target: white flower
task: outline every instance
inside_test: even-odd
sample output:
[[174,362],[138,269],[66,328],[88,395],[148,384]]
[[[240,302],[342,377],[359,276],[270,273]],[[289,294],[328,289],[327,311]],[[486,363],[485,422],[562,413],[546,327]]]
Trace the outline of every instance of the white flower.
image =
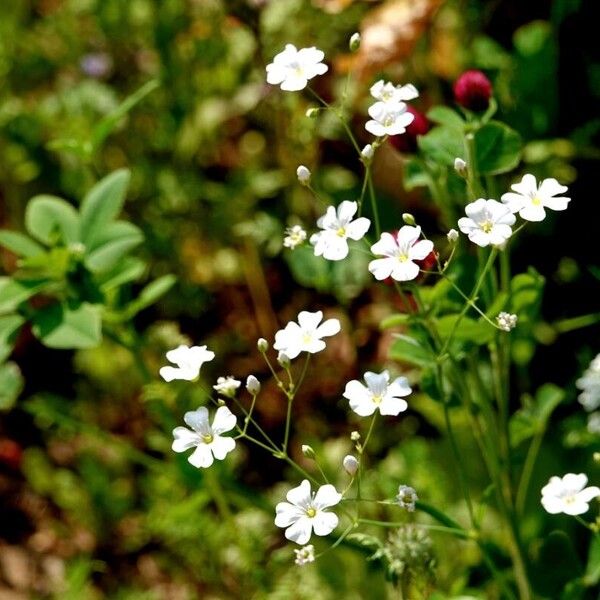
[[401,508],[405,508],[407,511],[412,512],[415,510],[415,504],[418,499],[417,493],[412,487],[405,485],[400,485],[398,489],[398,493],[396,499]]
[[496,320],[499,327],[504,331],[508,332],[515,328],[517,323],[518,318],[517,315],[508,313],[503,311],[497,315]]
[[299,486],[290,490],[286,496],[287,502],[277,503],[275,525],[282,528],[286,528],[285,537],[290,540],[300,545],[304,545],[309,541],[313,531],[318,536],[327,536],[337,527],[339,519],[335,514],[325,510],[338,504],[343,496],[330,484],[320,486],[316,493],[311,493],[311,484],[306,478]]
[[452,230],[449,230],[446,237],[447,237],[448,242],[453,244],[454,243],[458,240],[459,236],[458,230],[454,229],[450,229]]
[[381,415],[391,415],[396,416],[408,408],[408,404],[402,397],[409,395],[412,391],[405,377],[399,377],[390,383],[389,371],[385,370],[380,374],[365,372],[364,378],[366,386],[356,379],[347,383],[343,396],[349,400],[351,409],[360,416],[370,416],[378,409]]
[[385,258],[375,259],[369,263],[369,270],[377,280],[383,280],[391,277],[398,281],[408,281],[416,278],[419,273],[419,267],[413,260],[423,260],[433,249],[433,243],[428,240],[417,241],[421,232],[421,227],[403,226],[395,237],[389,233],[383,233],[379,241],[372,246],[371,250],[374,254],[386,256]]
[[329,260],[335,261],[344,259],[349,254],[348,238],[356,241],[362,239],[370,227],[370,220],[364,217],[352,220],[358,209],[358,204],[353,201],[342,201],[338,207],[329,206],[325,214],[317,220],[317,226],[323,230],[311,236],[310,242],[314,247],[314,256],[322,256]]
[[413,114],[407,111],[407,106],[404,102],[397,103],[377,102],[370,107],[368,112],[372,119],[365,123],[365,129],[372,134],[379,137],[387,135],[398,135],[404,133],[407,127],[415,118]]
[[227,397],[234,397],[236,390],[240,387],[241,383],[240,381],[231,376],[225,377],[218,377],[217,384],[213,386],[214,390]]
[[267,83],[275,85],[280,85],[281,90],[290,91],[298,91],[304,89],[307,85],[309,80],[318,75],[324,74],[328,69],[327,65],[323,64],[324,54],[322,51],[314,47],[298,49],[293,44],[287,44],[282,52],[278,54],[274,57],[273,62],[266,67],[267,75]]
[[253,375],[248,375],[246,382],[246,389],[251,395],[255,396],[259,394],[261,389],[261,385],[258,379]]
[[524,220],[537,222],[543,220],[546,215],[545,208],[561,212],[567,208],[570,198],[560,195],[566,192],[568,188],[560,184],[555,178],[544,179],[538,187],[535,176],[526,173],[519,183],[514,184],[510,187],[513,191],[502,195],[501,199],[513,213],[518,213]]
[[577,399],[588,412],[594,411],[600,407],[600,353],[592,361],[589,366],[580,378],[576,381],[576,385],[582,392]]
[[161,376],[165,381],[169,382],[176,379],[192,381],[198,377],[201,366],[206,362],[213,360],[215,356],[214,352],[208,350],[206,345],[189,347],[185,345],[181,345],[176,348],[167,352],[166,355],[167,360],[177,365],[178,368],[171,366],[162,367],[159,372]]
[[340,331],[341,327],[339,320],[334,318],[329,319],[321,323],[323,316],[322,311],[313,312],[301,311],[298,316],[298,323],[292,321],[288,323],[284,329],[278,331],[275,335],[275,342],[273,346],[275,350],[279,350],[287,356],[288,361],[297,357],[301,352],[316,353],[322,351],[326,346],[325,342],[320,338],[331,336],[336,334]]
[[482,248],[489,245],[500,246],[508,240],[512,234],[511,226],[515,224],[516,218],[505,205],[495,200],[478,199],[466,206],[465,210],[467,217],[463,217],[458,220],[458,226],[463,233],[467,234],[470,240]]
[[305,165],[301,165],[297,167],[296,173],[298,181],[303,185],[307,185],[310,181],[311,176],[311,172]]
[[457,173],[461,176],[465,176],[467,171],[467,162],[462,159],[458,157],[454,159],[454,168]]
[[342,464],[344,469],[350,476],[354,476],[358,470],[359,466],[359,463],[355,456],[351,455],[346,455],[343,459]]
[[550,478],[549,483],[541,489],[542,497],[541,502],[546,511],[552,514],[564,513],[570,515],[579,515],[588,511],[589,507],[589,502],[600,495],[600,488],[595,486],[585,487],[588,481],[587,475],[581,473],[579,474],[568,473],[561,478],[556,476]]
[[235,427],[237,419],[226,406],[221,406],[216,411],[212,426],[209,423],[209,413],[207,407],[201,407],[195,411],[185,412],[184,421],[191,429],[184,427],[176,427],[173,431],[174,440],[171,448],[176,452],[180,453],[196,446],[195,451],[188,457],[188,461],[195,467],[207,468],[212,465],[213,459],[222,460],[234,449],[236,444],[234,439],[230,437],[223,437],[222,434],[231,430]]
[[374,149],[372,144],[366,144],[361,151],[361,156],[363,160],[367,162],[371,161],[374,155]]
[[315,558],[314,549],[314,545],[307,545],[299,549],[295,549],[294,552],[296,556],[295,560],[295,564],[300,566],[304,566],[306,564],[314,562]]
[[395,86],[390,82],[386,82],[383,80],[378,80],[370,89],[371,96],[381,103],[390,104],[397,104],[415,99],[419,96],[419,93],[415,86],[411,84],[407,84],[403,86]]
[[286,235],[283,240],[283,246],[287,248],[294,249],[298,246],[302,244],[306,239],[307,235],[306,231],[299,225],[294,225],[294,226],[285,230]]

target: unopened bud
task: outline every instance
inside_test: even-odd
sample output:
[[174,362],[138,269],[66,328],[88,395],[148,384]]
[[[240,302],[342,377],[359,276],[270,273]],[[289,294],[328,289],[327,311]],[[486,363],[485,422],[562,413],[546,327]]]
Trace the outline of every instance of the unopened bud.
[[415,226],[417,224],[413,215],[409,213],[403,213],[402,216],[403,222],[407,225],[411,226]]
[[349,44],[349,48],[351,52],[356,52],[360,47],[361,41],[361,37],[360,33],[356,32],[350,37]]
[[468,70],[461,75],[455,83],[453,89],[456,102],[463,107],[473,111],[480,112],[487,109],[492,95],[492,85],[486,75],[480,71],[476,70]]
[[257,341],[257,347],[258,351],[262,353],[266,352],[269,348],[269,344],[267,340],[263,338],[259,338]]
[[307,109],[305,114],[307,118],[309,118],[313,119],[317,117],[320,111],[320,108],[316,107],[311,107]]
[[456,243],[459,237],[459,232],[455,229],[451,229],[447,234],[447,238],[448,242],[452,244]]
[[253,396],[258,395],[261,389],[261,385],[258,379],[253,375],[248,375],[246,382],[246,390]]
[[316,455],[314,449],[309,445],[302,445],[301,449],[303,454],[306,458],[313,459],[315,459]]
[[364,146],[364,147],[361,151],[361,157],[363,161],[367,163],[371,161],[374,155],[374,147],[370,144],[368,144]]
[[311,176],[311,172],[305,165],[299,165],[296,172],[298,180],[302,185],[308,185],[310,181]]
[[455,170],[461,177],[465,177],[467,174],[467,162],[462,159],[458,157],[454,159],[454,168]]
[[351,441],[356,442],[360,440],[361,438],[361,434],[357,431],[352,431],[350,435],[350,437]]
[[282,351],[280,351],[277,356],[277,360],[281,367],[286,368],[290,367],[290,359],[287,354],[286,354]]
[[342,464],[344,469],[350,476],[354,476],[358,470],[359,464],[358,460],[352,455],[346,455],[343,460]]

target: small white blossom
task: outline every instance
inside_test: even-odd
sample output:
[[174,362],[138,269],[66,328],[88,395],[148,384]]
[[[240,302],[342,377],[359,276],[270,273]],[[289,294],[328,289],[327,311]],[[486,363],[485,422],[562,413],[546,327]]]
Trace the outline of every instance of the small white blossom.
[[259,394],[261,389],[261,385],[258,379],[253,375],[248,375],[246,382],[246,389],[253,397]]
[[407,111],[407,106],[404,102],[398,103],[377,102],[371,106],[368,110],[371,120],[367,121],[364,128],[370,133],[378,137],[389,135],[398,135],[406,132],[406,126],[410,125],[415,118],[413,114]]
[[287,356],[289,360],[296,358],[301,352],[316,353],[325,349],[326,345],[322,338],[331,336],[336,334],[340,331],[341,327],[339,320],[334,318],[328,319],[322,323],[323,315],[322,311],[313,312],[301,311],[298,316],[298,323],[292,321],[288,323],[284,329],[278,331],[275,335],[274,349],[281,351]]
[[458,225],[461,231],[467,235],[471,241],[481,247],[485,247],[489,245],[499,246],[506,242],[512,234],[512,227],[517,219],[504,204],[492,199],[479,199],[466,206],[465,210],[467,217],[463,217],[458,220]]
[[222,434],[231,430],[235,427],[237,419],[226,406],[221,406],[216,410],[212,426],[209,422],[209,413],[207,407],[201,407],[195,411],[185,412],[184,421],[191,429],[184,427],[176,427],[173,431],[174,440],[171,448],[176,452],[181,453],[195,446],[195,451],[188,457],[188,461],[195,467],[207,468],[211,466],[214,459],[222,460],[234,449],[236,444],[234,438],[221,436]]
[[342,463],[344,469],[349,475],[353,477],[357,472],[359,467],[359,463],[355,456],[351,455],[346,455],[343,460]]
[[433,249],[433,243],[428,240],[417,241],[421,233],[421,227],[403,226],[395,237],[389,233],[383,233],[379,241],[372,246],[371,251],[376,255],[382,255],[386,258],[375,259],[369,263],[369,270],[377,280],[383,280],[391,277],[398,281],[408,281],[416,278],[419,273],[419,267],[414,261],[424,259]]
[[324,74],[328,69],[327,65],[323,64],[324,52],[314,47],[298,49],[293,44],[287,44],[282,52],[275,56],[272,63],[266,66],[268,84],[279,85],[283,91],[298,91],[303,89],[308,85],[308,81],[318,75]]
[[582,405],[586,411],[590,412],[600,408],[600,353],[592,361],[581,377],[576,382],[576,386],[583,392],[578,396],[578,400]]
[[302,453],[306,458],[313,459],[317,456],[314,450],[310,445],[305,444],[301,446],[301,449]]
[[343,396],[349,400],[351,409],[360,416],[370,416],[377,410],[383,415],[391,415],[396,416],[407,409],[409,404],[402,398],[409,395],[412,391],[405,377],[399,377],[390,383],[389,371],[385,370],[380,374],[369,372],[364,373],[365,385],[356,379],[347,383]]
[[361,156],[363,160],[367,162],[371,161],[374,155],[374,149],[372,144],[366,144],[361,151]]
[[357,431],[352,431],[350,437],[351,441],[357,442],[358,441],[361,439],[361,434]]
[[600,435],[600,411],[597,411],[590,414],[589,413],[587,427],[588,432],[593,434]]
[[296,173],[298,181],[303,185],[308,185],[312,174],[310,170],[306,166],[302,165],[297,167]]
[[499,327],[504,331],[508,332],[515,328],[517,323],[518,318],[517,315],[508,313],[503,311],[497,315],[496,320]]
[[462,159],[458,157],[454,159],[454,168],[457,173],[462,176],[465,176],[467,171],[467,163]]
[[453,244],[454,242],[455,244],[459,237],[459,233],[456,229],[452,229],[448,231],[447,236],[448,242]]
[[507,206],[512,213],[518,213],[525,220],[535,222],[542,221],[546,215],[545,208],[561,212],[567,208],[570,198],[562,196],[568,188],[558,183],[557,179],[551,178],[545,179],[538,185],[535,177],[530,174],[526,174],[519,183],[514,184],[510,187],[513,191],[502,195],[501,199]]
[[170,366],[165,366],[161,368],[159,372],[161,376],[165,381],[169,382],[176,379],[192,381],[198,377],[201,366],[206,362],[213,360],[215,356],[214,352],[208,350],[206,345],[189,347],[185,345],[181,345],[176,348],[167,352],[166,357],[170,362],[176,364],[177,368]]
[[322,256],[329,260],[336,261],[344,259],[349,253],[348,239],[356,241],[362,239],[370,227],[370,220],[363,217],[352,220],[358,209],[358,204],[353,201],[342,201],[338,207],[329,206],[325,214],[317,220],[317,226],[323,230],[311,236],[310,242],[314,247],[314,256]]
[[415,510],[415,504],[418,499],[417,493],[412,487],[405,485],[400,485],[398,489],[398,493],[396,499],[401,508],[405,508],[407,511],[412,512]]
[[294,552],[296,556],[295,560],[295,564],[300,566],[304,566],[306,564],[311,563],[315,561],[314,546],[312,545],[307,545],[299,549],[295,549]]
[[343,496],[330,484],[321,486],[315,493],[311,493],[311,484],[306,478],[299,486],[290,490],[286,496],[287,502],[277,503],[275,525],[282,528],[286,528],[285,537],[290,540],[300,545],[307,544],[313,532],[318,536],[327,536],[337,527],[339,520],[336,514],[325,510],[338,504]]
[[374,106],[380,103],[391,105],[398,104],[415,99],[419,96],[419,93],[415,86],[411,84],[407,84],[402,86],[395,86],[390,82],[386,82],[383,80],[378,80],[370,89],[371,96],[378,101],[372,106]]
[[299,225],[295,225],[290,228],[285,229],[286,234],[283,240],[283,246],[292,250],[303,243],[307,239],[307,234],[305,230]]
[[235,396],[236,390],[240,387],[241,383],[240,381],[231,376],[225,377],[218,377],[217,384],[212,387],[219,393],[227,397],[231,397]]
[[579,515],[589,511],[589,502],[600,495],[600,489],[596,486],[585,487],[588,481],[588,477],[582,473],[578,474],[568,473],[561,478],[556,476],[550,478],[549,483],[541,489],[542,496],[541,502],[546,511],[552,514],[564,513],[570,515]]

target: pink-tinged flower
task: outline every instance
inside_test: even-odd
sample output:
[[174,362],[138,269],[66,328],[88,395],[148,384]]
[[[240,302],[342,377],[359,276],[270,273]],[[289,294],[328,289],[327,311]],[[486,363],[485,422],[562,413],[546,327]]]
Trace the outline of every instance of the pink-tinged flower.
[[413,261],[424,260],[433,251],[433,243],[427,239],[418,241],[421,233],[421,227],[403,226],[396,236],[389,233],[383,233],[379,241],[370,248],[374,255],[381,255],[385,257],[373,260],[369,264],[369,270],[378,281],[391,277],[397,281],[407,281],[415,279],[419,273],[419,266]]
[[454,85],[454,94],[456,102],[460,105],[470,110],[478,112],[486,110],[488,108],[493,89],[491,83],[484,73],[478,70],[467,70],[456,81]]
[[315,47],[297,49],[293,44],[287,44],[282,52],[275,56],[273,62],[266,67],[267,77],[267,83],[274,85],[279,85],[283,91],[298,91],[303,89],[308,85],[308,81],[318,75],[324,74],[328,69],[327,65],[323,64],[324,53]]
[[338,516],[326,510],[338,504],[342,498],[342,494],[338,492],[332,484],[322,485],[315,493],[311,493],[311,484],[306,478],[299,486],[290,490],[286,496],[287,502],[277,503],[275,525],[282,528],[286,528],[285,537],[290,540],[300,545],[305,545],[310,539],[313,532],[318,536],[327,536],[337,527],[339,521]]
[[541,502],[546,511],[552,514],[564,513],[570,515],[579,515],[589,511],[589,501],[600,496],[600,488],[596,486],[585,487],[588,481],[587,476],[582,473],[578,474],[568,473],[561,478],[556,476],[551,477],[548,484],[541,489],[542,497]]
[[543,220],[546,215],[545,207],[557,211],[562,211],[566,209],[570,201],[569,197],[562,196],[568,189],[553,178],[544,179],[538,186],[536,179],[532,174],[525,174],[521,181],[511,186],[512,191],[502,195],[501,200],[509,209],[513,213],[519,213],[520,217],[527,221],[538,222]]
[[464,207],[467,217],[459,218],[458,223],[459,229],[468,236],[471,241],[481,247],[485,247],[489,245],[500,246],[506,242],[512,235],[512,227],[517,219],[510,211],[507,206],[495,200],[478,199]]

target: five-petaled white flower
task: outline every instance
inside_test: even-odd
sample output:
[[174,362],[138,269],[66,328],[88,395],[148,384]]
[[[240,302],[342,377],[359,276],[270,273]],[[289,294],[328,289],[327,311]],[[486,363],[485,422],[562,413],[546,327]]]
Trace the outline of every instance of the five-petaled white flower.
[[567,208],[570,198],[562,196],[568,188],[562,185],[554,178],[545,179],[538,185],[535,177],[530,174],[525,174],[521,181],[510,186],[513,191],[502,195],[501,199],[507,206],[512,213],[518,213],[524,220],[536,222],[543,220],[546,215],[545,208],[561,212]]
[[370,416],[377,410],[383,415],[391,415],[396,416],[407,409],[409,404],[402,398],[408,396],[412,391],[405,377],[399,377],[390,383],[389,371],[385,370],[379,374],[367,371],[364,375],[365,385],[357,380],[347,382],[343,396],[349,400],[351,409],[360,416]]
[[390,104],[397,104],[415,99],[419,96],[419,93],[415,86],[411,84],[407,84],[402,86],[396,86],[390,82],[385,82],[384,80],[380,80],[371,86],[370,90],[371,96],[381,103]]
[[288,359],[295,359],[301,352],[316,353],[322,351],[326,346],[325,342],[320,338],[331,336],[336,334],[340,331],[341,327],[339,320],[335,318],[328,319],[322,323],[323,314],[321,310],[316,312],[301,311],[298,316],[298,323],[292,321],[288,323],[284,329],[278,331],[275,335],[274,349],[284,353]]
[[293,44],[287,44],[284,50],[275,56],[272,63],[266,66],[268,84],[279,85],[283,91],[298,91],[304,89],[307,85],[309,80],[318,75],[324,74],[328,69],[327,65],[323,64],[324,53],[315,47],[297,49]]
[[238,389],[242,383],[231,376],[223,377],[222,376],[217,378],[217,384],[213,386],[214,390],[227,397],[233,397]]
[[407,105],[402,102],[397,103],[377,102],[367,109],[371,119],[365,123],[365,129],[370,133],[378,137],[389,135],[398,135],[405,132],[407,126],[411,124],[415,117],[413,114],[407,111]]
[[428,240],[417,241],[421,232],[421,228],[406,225],[400,229],[396,236],[389,233],[383,233],[379,241],[370,247],[373,254],[386,256],[383,258],[375,259],[369,263],[369,270],[377,280],[383,280],[391,277],[398,281],[408,281],[416,278],[419,273],[419,266],[413,261],[425,259],[433,250],[433,243]]
[[370,227],[370,220],[364,217],[352,220],[358,209],[358,204],[353,201],[343,201],[337,208],[329,206],[325,214],[317,220],[317,226],[323,230],[311,236],[310,243],[314,245],[314,256],[322,256],[329,260],[336,261],[344,259],[349,254],[348,238],[356,241],[362,239]]
[[167,352],[166,357],[169,361],[177,365],[177,368],[170,366],[165,366],[161,368],[159,372],[161,376],[165,381],[169,382],[176,379],[192,381],[198,377],[200,369],[203,363],[213,360],[215,356],[214,352],[208,350],[206,345],[189,347],[185,345],[181,345],[176,348]]
[[220,435],[231,430],[235,427],[237,419],[226,406],[222,406],[217,409],[211,426],[209,422],[209,413],[207,407],[201,407],[195,411],[185,412],[184,421],[192,430],[185,427],[176,427],[173,431],[174,440],[171,448],[176,452],[180,453],[196,446],[195,451],[188,457],[188,461],[195,467],[207,468],[212,465],[213,459],[222,460],[234,449],[236,444],[233,438]]
[[463,233],[467,234],[470,240],[482,248],[490,245],[499,246],[505,243],[512,234],[512,227],[516,219],[507,206],[493,199],[479,199],[466,206],[465,210],[467,217],[463,217],[458,220],[458,226]]
[[600,495],[600,488],[596,486],[585,487],[588,481],[588,477],[582,473],[578,474],[568,473],[561,478],[556,476],[551,477],[548,484],[541,489],[542,497],[541,502],[546,511],[552,514],[564,513],[570,515],[579,515],[588,511],[589,507],[589,502]]
[[342,496],[332,484],[322,485],[315,493],[311,493],[311,484],[306,478],[299,486],[290,490],[286,496],[287,502],[277,503],[275,525],[282,528],[286,528],[285,537],[290,540],[300,545],[304,545],[309,541],[313,531],[318,536],[327,536],[337,527],[339,519],[336,514],[325,510],[336,505],[342,500]]

